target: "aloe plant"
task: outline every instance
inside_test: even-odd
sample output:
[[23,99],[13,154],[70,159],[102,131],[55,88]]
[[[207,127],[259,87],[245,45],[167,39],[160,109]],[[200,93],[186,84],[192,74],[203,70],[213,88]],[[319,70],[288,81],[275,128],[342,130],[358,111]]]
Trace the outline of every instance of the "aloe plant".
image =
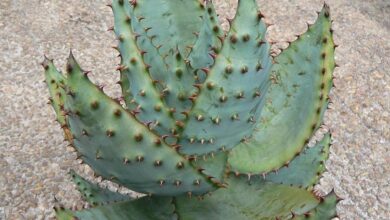
[[79,190],[92,208],[81,210],[70,210],[56,207],[58,219],[69,219],[76,217],[82,219],[304,219],[329,219],[336,216],[336,204],[339,199],[334,192],[322,197],[312,190],[325,170],[324,162],[328,158],[331,136],[328,132],[314,147],[307,147],[310,139],[323,122],[323,116],[329,101],[329,93],[332,86],[332,74],[335,67],[334,48],[329,8],[326,4],[318,15],[317,21],[277,56],[270,56],[270,45],[266,39],[266,24],[254,0],[238,0],[238,9],[227,34],[221,29],[212,1],[201,3],[197,0],[135,0],[131,1],[113,0],[111,6],[115,20],[114,30],[119,43],[116,49],[120,52],[121,62],[118,68],[123,96],[119,99],[112,99],[88,79],[88,72],[81,69],[71,52],[64,74],[57,70],[52,61],[46,58],[42,64],[51,96],[50,100],[66,138],[75,149],[80,159],[94,170],[96,175],[148,196],[134,198],[104,189],[88,181],[71,171],[71,175]]

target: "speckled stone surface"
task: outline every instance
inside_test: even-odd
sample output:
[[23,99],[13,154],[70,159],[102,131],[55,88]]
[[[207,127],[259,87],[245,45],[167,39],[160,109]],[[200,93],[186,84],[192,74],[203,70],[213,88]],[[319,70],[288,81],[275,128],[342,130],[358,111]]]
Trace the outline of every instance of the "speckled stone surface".
[[[56,59],[55,63],[62,68],[70,48],[72,48],[84,68],[93,71],[92,78],[94,82],[107,85],[105,91],[110,95],[115,97],[119,95],[119,88],[113,84],[118,78],[118,73],[113,70],[118,62],[115,51],[110,48],[116,43],[113,34],[106,31],[113,23],[110,9],[106,7],[107,1],[70,0],[65,1],[53,0],[1,0],[0,5],[0,219],[53,219],[53,206],[56,198],[67,207],[82,207],[81,198],[66,174],[68,169],[73,168],[91,178],[91,169],[78,164],[75,153],[70,150],[63,141],[62,133],[59,127],[54,121],[54,111],[47,105],[48,91],[42,82],[43,74],[40,65],[44,54]],[[390,73],[390,2],[386,0],[328,0],[334,21],[335,42],[339,45],[336,52],[337,63],[341,66],[334,71],[336,88],[332,91],[331,109],[326,115],[326,125],[332,130],[334,139],[330,160],[326,163],[329,171],[322,179],[319,189],[323,194],[333,188],[344,199],[337,208],[341,219],[390,219]],[[273,49],[286,46],[286,41],[295,39],[294,35],[306,31],[306,22],[314,22],[317,12],[321,9],[323,0],[276,0],[272,1],[260,0],[261,9],[265,15],[267,22],[275,24],[269,28],[269,40],[276,43]],[[226,16],[232,17],[237,1],[217,0],[216,5],[223,21]]]

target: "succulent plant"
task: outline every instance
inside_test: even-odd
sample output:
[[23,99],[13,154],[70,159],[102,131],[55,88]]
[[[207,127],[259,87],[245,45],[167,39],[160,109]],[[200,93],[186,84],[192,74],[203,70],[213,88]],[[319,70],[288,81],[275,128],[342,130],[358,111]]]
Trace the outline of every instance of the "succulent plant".
[[79,190],[92,208],[72,211],[64,208],[56,208],[57,217],[62,220],[76,217],[82,219],[284,219],[329,219],[336,216],[336,204],[339,199],[333,191],[325,196],[321,196],[313,190],[325,168],[324,162],[328,158],[331,139],[329,132],[313,147],[307,146],[310,139],[323,122],[323,116],[329,101],[329,93],[332,86],[332,73],[335,67],[334,54],[335,46],[332,35],[329,7],[325,4],[315,23],[308,26],[308,31],[300,36],[278,55],[270,55],[270,44],[266,39],[267,26],[254,0],[240,0],[235,18],[229,21],[231,29],[225,34],[220,25],[212,1],[200,2],[196,0],[113,0],[110,6],[113,10],[115,19],[115,31],[119,44],[116,48],[120,54],[121,62],[118,68],[123,97],[113,100],[88,79],[88,72],[81,69],[71,52],[64,74],[57,70],[52,60],[45,58],[43,65],[50,94],[50,100],[66,138],[76,150],[80,159],[94,170],[96,175],[132,190],[149,195],[139,198],[133,198],[101,188],[71,171],[71,175]]

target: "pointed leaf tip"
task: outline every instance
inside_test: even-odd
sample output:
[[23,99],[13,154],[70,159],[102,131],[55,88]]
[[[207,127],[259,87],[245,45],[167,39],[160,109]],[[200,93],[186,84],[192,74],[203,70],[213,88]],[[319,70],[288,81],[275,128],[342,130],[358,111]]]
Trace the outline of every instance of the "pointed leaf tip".
[[44,61],[50,61],[50,60],[46,55],[45,53],[44,55]]
[[323,10],[330,11],[330,9],[329,5],[325,2],[324,1]]
[[244,14],[249,9],[253,9],[253,8],[257,10],[258,6],[256,0],[239,0],[238,3],[237,11],[236,12],[236,16],[242,13]]
[[51,64],[51,60],[50,60],[45,56],[47,55],[44,55],[44,59],[41,63],[41,64],[45,70],[48,70],[49,68],[50,62]]
[[328,4],[324,2],[323,8],[322,9],[320,13],[323,13],[326,18],[329,18],[330,16],[330,8]]
[[[75,69],[80,70],[82,73],[82,70],[75,57],[71,48],[70,51],[69,55],[67,59],[67,64],[66,69],[68,73],[70,73],[74,72]],[[78,70],[77,72],[79,72]]]
[[72,60],[75,61],[75,58],[72,50],[71,48],[68,56],[68,62]]

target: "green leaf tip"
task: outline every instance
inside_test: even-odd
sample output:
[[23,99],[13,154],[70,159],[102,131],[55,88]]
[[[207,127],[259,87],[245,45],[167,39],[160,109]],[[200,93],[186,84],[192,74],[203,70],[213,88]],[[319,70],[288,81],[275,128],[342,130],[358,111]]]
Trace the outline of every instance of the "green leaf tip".
[[88,220],[120,220],[124,219],[133,220],[138,220],[142,219],[147,220],[152,220],[156,219],[161,220],[168,220],[177,219],[174,211],[174,207],[172,204],[172,198],[164,197],[150,197],[146,196],[136,200],[132,201],[114,203],[103,206],[99,206],[87,209],[75,211],[64,210],[57,212],[58,219],[61,220],[75,219]]
[[66,117],[66,112],[64,108],[64,105],[67,94],[68,95],[64,88],[65,82],[66,84],[66,79],[61,72],[57,70],[52,60],[44,56],[44,61],[40,64],[43,66],[45,74],[45,81],[48,87],[50,96],[48,104],[51,104],[56,114],[56,120],[60,125],[64,132],[65,139],[71,142],[73,138],[69,129],[68,128],[68,123]]
[[322,199],[319,205],[315,208],[303,214],[294,216],[292,219],[297,220],[305,219],[316,220],[323,220],[332,219],[339,216],[337,216],[336,206],[337,204],[340,200],[339,198],[334,191],[333,189],[331,192]]
[[331,137],[330,133],[326,133],[322,139],[315,144],[315,146],[311,147],[305,146],[306,149],[289,163],[287,164],[276,172],[269,173],[265,176],[265,180],[277,183],[288,185],[299,186],[303,187],[307,189],[312,189],[318,181],[325,170],[325,162],[329,156],[329,150],[331,143]]
[[72,178],[73,181],[76,185],[83,198],[91,205],[94,206],[103,205],[116,202],[123,201],[128,201],[133,199],[128,195],[124,195],[117,192],[113,192],[106,188],[102,188],[78,175],[74,170],[69,170],[69,174]]
[[56,213],[56,218],[59,220],[77,220],[77,219],[73,214],[71,210],[67,209],[66,209],[61,206],[62,207],[54,207],[55,215]]

